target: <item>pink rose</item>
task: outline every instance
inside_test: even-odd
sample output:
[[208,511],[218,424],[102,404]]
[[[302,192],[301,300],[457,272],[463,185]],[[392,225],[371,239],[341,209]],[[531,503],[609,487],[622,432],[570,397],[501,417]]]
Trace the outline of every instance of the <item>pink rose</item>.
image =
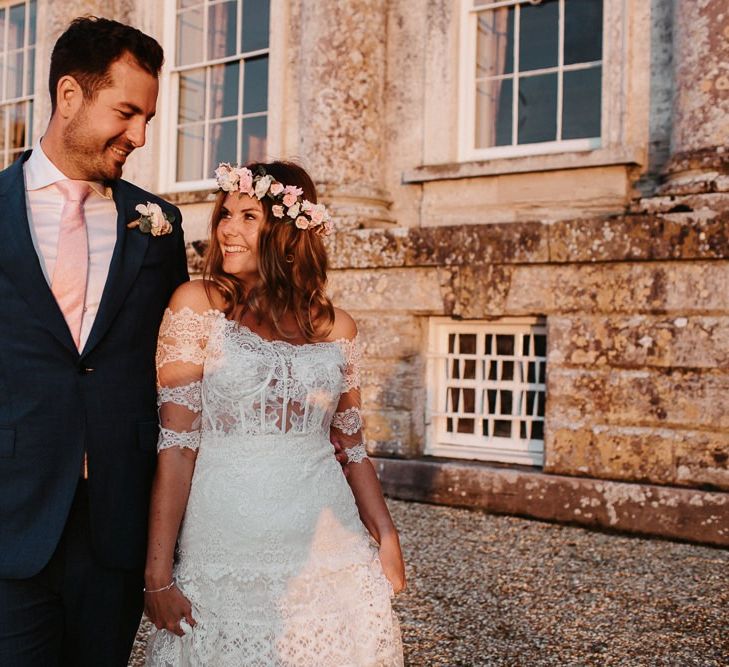
[[289,207],[293,206],[296,203],[297,199],[297,195],[294,194],[289,192],[285,194],[283,198],[283,202],[284,206]]
[[245,168],[238,169],[239,177],[239,191],[250,196],[254,196],[253,181],[253,177],[252,173],[249,169]]
[[277,218],[283,218],[284,216],[284,210],[283,206],[279,205],[275,205],[273,206],[272,207],[272,214]]
[[270,187],[270,191],[272,195],[276,196],[278,195],[283,191],[284,187],[280,182],[273,182]]
[[311,218],[313,224],[317,225],[321,224],[324,219],[326,208],[320,204],[313,207],[310,212]]
[[308,229],[309,225],[309,221],[306,217],[302,215],[303,216],[298,216],[295,221],[295,224],[297,228],[304,230]]

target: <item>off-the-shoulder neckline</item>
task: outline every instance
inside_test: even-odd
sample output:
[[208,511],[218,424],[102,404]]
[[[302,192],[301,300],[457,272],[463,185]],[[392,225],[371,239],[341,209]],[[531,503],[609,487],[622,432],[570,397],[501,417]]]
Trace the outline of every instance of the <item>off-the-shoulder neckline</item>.
[[178,310],[174,311],[167,306],[166,312],[173,316],[187,312],[192,315],[200,317],[211,316],[221,319],[238,329],[244,330],[260,341],[267,344],[287,346],[293,348],[298,348],[333,345],[344,346],[355,344],[359,338],[359,333],[352,339],[342,337],[333,340],[301,343],[294,343],[281,339],[271,339],[263,336],[249,327],[235,320],[228,318],[225,313],[215,308],[210,308],[200,313],[195,311],[188,306],[184,306]]

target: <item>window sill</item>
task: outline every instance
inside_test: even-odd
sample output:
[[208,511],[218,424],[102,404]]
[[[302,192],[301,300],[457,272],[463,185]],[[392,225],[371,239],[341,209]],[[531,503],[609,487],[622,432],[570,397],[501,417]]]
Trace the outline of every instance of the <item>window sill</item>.
[[164,199],[174,205],[178,206],[187,204],[204,203],[214,202],[218,190],[207,188],[202,190],[193,190],[174,192],[170,192],[160,195]]
[[414,184],[427,182],[525,173],[530,173],[617,165],[634,166],[642,164],[636,152],[622,149],[599,149],[594,151],[536,155],[465,162],[458,162],[434,165],[423,165],[402,173],[402,184]]

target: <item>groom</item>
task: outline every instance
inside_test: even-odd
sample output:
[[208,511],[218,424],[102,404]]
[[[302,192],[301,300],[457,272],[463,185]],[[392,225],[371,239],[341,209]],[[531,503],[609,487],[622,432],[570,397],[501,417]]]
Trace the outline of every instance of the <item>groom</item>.
[[[173,290],[187,278],[180,210],[120,178],[128,154],[145,144],[146,127],[155,112],[163,51],[155,40],[135,29],[106,19],[80,18],[59,39],[52,54],[49,83],[53,114],[42,140],[0,175],[0,297],[3,311],[0,329],[0,664],[14,667],[66,665],[102,667],[126,665],[141,614],[148,497],[156,459],[157,425],[154,360],[156,336],[163,310]],[[159,204],[159,215],[130,228],[140,217],[136,205]]]

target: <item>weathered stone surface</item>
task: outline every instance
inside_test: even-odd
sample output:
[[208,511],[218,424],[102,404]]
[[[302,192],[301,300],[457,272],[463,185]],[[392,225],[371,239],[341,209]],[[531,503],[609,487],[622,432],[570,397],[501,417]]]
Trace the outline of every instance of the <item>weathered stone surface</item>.
[[396,313],[371,313],[367,311],[359,311],[354,313],[357,324],[364,353],[367,360],[386,358],[390,359],[395,358],[400,359],[414,356],[418,354],[422,348],[425,335],[422,329],[422,318]]
[[[365,407],[376,407],[385,406],[390,409],[409,410],[418,407],[415,396],[420,394],[423,373],[422,364],[419,359],[408,360],[396,359],[374,359],[366,358],[361,371],[362,389],[362,402]],[[413,413],[413,420],[417,417]]]
[[513,315],[545,314],[577,312],[590,313],[674,313],[678,315],[706,314],[719,314],[729,312],[729,262],[626,262],[606,264],[532,265],[514,267],[508,277],[509,286],[508,295],[501,311]]
[[557,474],[573,474],[599,478],[673,485],[707,486],[729,491],[729,467],[726,462],[729,452],[729,434],[725,431],[688,431],[675,428],[625,427],[598,425],[585,428],[563,428],[548,423],[545,445],[545,472]]
[[467,462],[379,459],[376,466],[384,490],[390,496],[403,499],[482,508],[495,513],[515,514],[544,520],[566,522],[591,527],[659,536],[729,547],[729,493],[579,478]]
[[549,230],[550,260],[554,262],[595,262],[637,260],[729,258],[729,211],[704,213],[678,213],[659,216],[649,215],[624,216],[577,221],[572,220],[555,222]]
[[551,427],[565,426],[569,428],[599,424],[622,426],[641,426],[667,428],[721,430],[729,431],[729,374],[721,371],[702,371],[670,369],[643,369],[639,370],[566,368],[550,365],[548,372],[548,396],[547,415]]
[[451,315],[467,319],[497,317],[504,315],[507,311],[506,304],[507,296],[510,290],[511,276],[514,270],[512,266],[501,264],[495,264],[487,266],[469,266],[459,267],[454,276],[453,292],[454,300]]
[[547,319],[549,348],[547,361],[551,365],[592,366],[607,366],[623,368],[655,367],[725,369],[729,368],[729,317],[712,317],[692,316],[664,317],[637,315],[631,316],[591,316],[576,314],[572,316],[554,316]]
[[411,436],[411,416],[409,411],[384,409],[374,411],[364,408],[363,415],[366,426],[366,433],[367,449],[369,453],[379,456],[401,456],[407,458],[416,455]]
[[436,314],[441,315],[445,313],[444,297],[441,293],[441,272],[437,269],[390,269],[388,270],[333,271],[329,275],[329,292],[334,303],[348,311],[394,311],[399,313],[405,310],[422,314]]

